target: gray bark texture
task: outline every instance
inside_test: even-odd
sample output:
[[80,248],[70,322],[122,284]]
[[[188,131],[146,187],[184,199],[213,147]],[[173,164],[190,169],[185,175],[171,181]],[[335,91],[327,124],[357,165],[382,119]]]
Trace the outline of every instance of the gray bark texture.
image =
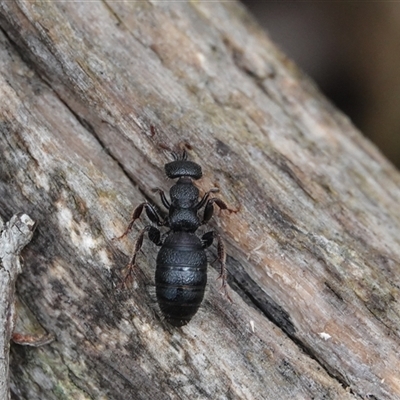
[[[56,340],[39,348],[11,345],[11,387],[13,399],[261,399],[400,399],[400,174],[271,42],[239,3],[214,1],[60,2],[4,1],[0,2],[0,129],[0,213],[6,218],[23,209],[38,223],[34,238],[24,252],[25,268],[17,283],[17,292],[24,306]],[[217,195],[239,213],[217,212],[207,229],[217,229],[226,242],[230,302],[221,294],[217,262],[209,268],[208,292],[200,310],[188,325],[174,329],[163,320],[154,297],[154,272],[157,247],[147,240],[138,257],[138,268],[133,289],[118,289],[123,270],[131,254],[136,234],[149,222],[144,214],[135,224],[130,236],[120,241],[111,240],[125,230],[132,210],[142,201],[150,201],[166,216],[159,195],[151,190],[157,187],[167,192],[173,181],[166,179],[163,166],[172,159],[166,148],[176,149],[186,145],[190,159],[202,165],[204,177],[196,182],[202,194],[215,186],[221,190]],[[212,246],[208,259],[215,259],[216,247]]]
[[0,399],[5,400],[10,398],[9,389],[9,357],[10,343],[14,329],[15,323],[15,284],[17,277],[22,271],[20,259],[20,254],[22,250],[30,241],[32,237],[35,225],[34,221],[26,214],[14,215],[6,225],[0,217]]

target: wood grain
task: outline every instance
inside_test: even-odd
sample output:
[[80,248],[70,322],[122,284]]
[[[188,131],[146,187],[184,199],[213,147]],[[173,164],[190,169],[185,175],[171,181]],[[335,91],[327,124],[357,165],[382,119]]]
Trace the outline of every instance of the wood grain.
[[22,266],[20,260],[20,254],[24,247],[29,243],[32,238],[35,225],[34,221],[27,214],[19,214],[12,217],[10,221],[6,223],[0,218],[0,398],[6,400],[10,399],[10,395],[9,388],[10,384],[9,373],[9,362],[10,342],[13,334],[15,323],[15,285],[17,277],[22,271]]

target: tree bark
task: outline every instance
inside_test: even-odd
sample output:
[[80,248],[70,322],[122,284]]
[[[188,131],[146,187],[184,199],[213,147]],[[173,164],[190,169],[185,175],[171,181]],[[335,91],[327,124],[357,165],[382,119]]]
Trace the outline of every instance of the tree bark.
[[[1,178],[0,183],[1,214],[8,217],[23,209],[38,223],[37,233],[25,254],[25,269],[17,284],[19,296],[46,330],[56,335],[54,343],[38,348],[11,346],[11,390],[16,399],[400,399],[399,315],[400,261],[400,174],[269,40],[238,2],[34,2],[0,1]],[[218,271],[210,267],[208,292],[200,310],[187,326],[175,329],[163,321],[154,299],[154,270],[157,248],[146,241],[138,258],[139,270],[132,290],[120,290],[121,271],[129,259],[136,234],[147,222],[145,217],[135,223],[130,239],[112,241],[125,230],[133,208],[145,200],[163,210],[159,196],[151,190],[157,186],[167,192],[172,183],[164,177],[163,165],[171,159],[166,149],[186,145],[190,159],[202,165],[205,177],[197,183],[202,193],[217,186],[220,198],[240,212],[217,215],[210,224],[224,237],[228,254],[229,290],[233,305],[219,292]]]
[[27,214],[13,216],[11,220],[5,225],[0,217],[0,320],[0,399],[8,400],[10,398],[9,387],[9,356],[10,342],[13,334],[15,322],[15,284],[17,277],[21,272],[20,254],[23,249],[30,241],[33,234],[35,223]]

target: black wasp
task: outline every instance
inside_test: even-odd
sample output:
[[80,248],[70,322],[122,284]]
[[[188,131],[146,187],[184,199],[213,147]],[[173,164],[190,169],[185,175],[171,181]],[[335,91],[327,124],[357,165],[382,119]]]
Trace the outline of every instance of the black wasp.
[[[161,247],[158,253],[155,277],[156,294],[160,308],[168,323],[175,326],[182,326],[188,323],[196,313],[203,299],[207,280],[207,260],[205,249],[211,245],[217,239],[218,258],[220,265],[220,278],[222,282],[222,287],[228,299],[226,276],[226,254],[224,244],[219,234],[214,231],[209,231],[200,238],[194,234],[200,226],[206,224],[212,217],[215,203],[220,209],[235,212],[236,210],[229,209],[223,201],[217,198],[210,198],[211,193],[218,192],[215,188],[205,193],[199,201],[199,190],[192,182],[202,177],[202,167],[195,162],[187,160],[187,154],[185,149],[181,155],[172,152],[174,161],[165,164],[165,171],[168,178],[179,180],[170,188],[170,202],[161,189],[155,189],[160,195],[162,203],[168,210],[168,215],[165,220],[161,219],[153,205],[147,202],[140,203],[132,213],[131,220],[126,230],[118,239],[125,237],[132,228],[135,220],[139,218],[144,209],[151,222],[159,226],[165,226],[170,229],[162,239],[160,230],[151,225],[146,226],[139,234],[134,245],[134,252],[128,265],[124,283],[131,282],[133,278],[133,271],[136,266],[136,257],[142,246],[145,232],[154,244]],[[199,218],[199,210],[204,207],[203,217]]]

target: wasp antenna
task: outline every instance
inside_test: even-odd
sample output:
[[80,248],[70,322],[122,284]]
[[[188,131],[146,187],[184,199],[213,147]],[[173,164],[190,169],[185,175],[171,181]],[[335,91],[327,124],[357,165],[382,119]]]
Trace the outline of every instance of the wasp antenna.
[[171,154],[175,161],[179,159],[179,157],[177,153],[175,152],[171,152]]
[[187,160],[188,155],[187,154],[186,150],[184,149],[182,153],[181,159],[183,160]]

